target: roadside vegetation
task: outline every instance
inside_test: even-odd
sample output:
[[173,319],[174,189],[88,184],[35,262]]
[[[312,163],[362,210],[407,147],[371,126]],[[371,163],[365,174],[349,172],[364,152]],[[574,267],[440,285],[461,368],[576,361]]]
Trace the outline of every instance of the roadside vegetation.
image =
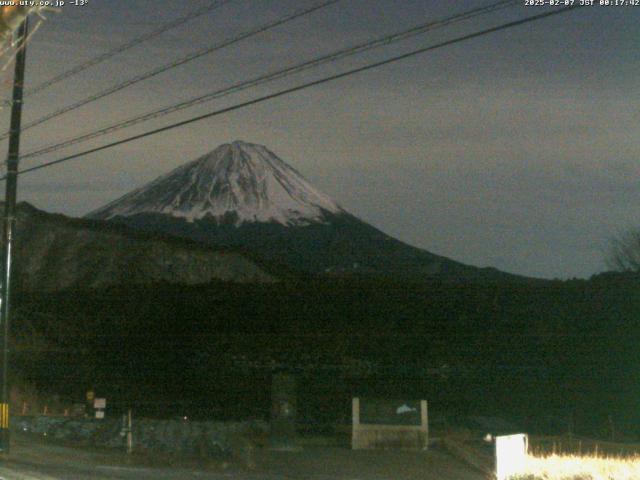
[[640,476],[640,456],[622,457],[600,456],[596,454],[552,454],[548,455],[530,455],[527,460],[525,474],[512,478],[512,480],[637,480]]

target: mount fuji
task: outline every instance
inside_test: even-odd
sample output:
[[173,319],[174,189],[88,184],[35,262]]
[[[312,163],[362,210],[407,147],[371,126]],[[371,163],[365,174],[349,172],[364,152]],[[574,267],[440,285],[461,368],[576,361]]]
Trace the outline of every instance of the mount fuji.
[[240,247],[256,253],[269,261],[300,272],[315,274],[379,276],[397,279],[425,279],[435,277],[451,279],[496,279],[519,278],[491,268],[472,267],[406,244],[389,236],[352,215],[325,194],[316,189],[297,171],[264,146],[238,141],[220,146],[210,153],[183,165],[147,184],[88,214],[88,218],[121,223],[140,230],[184,237],[218,247]]
[[287,226],[300,226],[323,221],[324,213],[337,214],[343,213],[342,209],[326,195],[316,190],[295,170],[263,146],[236,141],[231,144],[223,145],[207,155],[180,167],[92,213],[88,216],[98,219],[111,219],[119,217],[131,217],[143,214],[158,214],[186,220],[190,223],[204,219],[219,224],[232,224],[238,227],[245,223],[275,223]]

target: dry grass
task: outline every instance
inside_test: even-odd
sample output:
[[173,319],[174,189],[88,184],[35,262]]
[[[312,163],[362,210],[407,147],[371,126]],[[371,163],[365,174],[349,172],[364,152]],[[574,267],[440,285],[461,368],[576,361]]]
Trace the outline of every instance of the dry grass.
[[525,473],[512,479],[519,480],[640,480],[640,455],[629,457],[606,457],[594,455],[584,455],[553,454],[549,455],[528,455]]

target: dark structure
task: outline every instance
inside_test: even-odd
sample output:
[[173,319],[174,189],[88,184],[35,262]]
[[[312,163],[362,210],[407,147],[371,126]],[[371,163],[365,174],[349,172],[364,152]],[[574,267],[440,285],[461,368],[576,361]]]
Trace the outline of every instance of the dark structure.
[[272,449],[283,449],[288,450],[299,448],[296,444],[296,412],[297,408],[296,379],[293,374],[282,372],[273,374],[272,385],[271,426],[271,436],[270,441]]

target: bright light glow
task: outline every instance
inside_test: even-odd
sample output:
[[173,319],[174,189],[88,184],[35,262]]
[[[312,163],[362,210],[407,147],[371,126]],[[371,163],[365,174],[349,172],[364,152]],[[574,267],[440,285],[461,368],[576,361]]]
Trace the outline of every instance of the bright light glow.
[[40,17],[40,21],[32,28],[31,32],[25,41],[27,43],[40,26],[44,19],[43,12],[48,11],[59,11],[51,7],[39,6],[25,6],[13,5],[11,6],[4,6],[0,7],[0,56],[4,61],[1,71],[5,70],[16,55],[17,51],[22,46],[14,43],[16,39],[14,37],[15,33],[27,17],[32,14],[36,14]]
[[522,473],[526,464],[528,439],[526,434],[514,434],[516,435],[499,436],[495,437],[496,441],[496,474],[497,480],[505,480],[509,478]]
[[520,472],[520,477],[535,480],[569,480],[574,479],[611,480],[635,480],[640,479],[640,456],[625,458],[589,456],[567,455],[555,455],[539,456],[531,455],[527,457],[524,471]]

